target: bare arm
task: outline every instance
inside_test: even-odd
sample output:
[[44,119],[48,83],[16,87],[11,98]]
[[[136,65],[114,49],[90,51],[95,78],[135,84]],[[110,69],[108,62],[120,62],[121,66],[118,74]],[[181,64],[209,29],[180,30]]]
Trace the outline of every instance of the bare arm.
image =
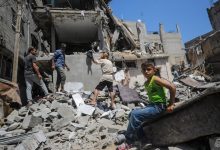
[[158,77],[155,77],[155,82],[159,85],[168,89],[170,93],[170,102],[168,106],[168,111],[172,111],[174,106],[175,100],[176,89],[175,85],[171,83],[166,80],[162,79]]
[[42,79],[42,77],[39,71],[39,68],[35,62],[33,62],[33,68],[37,74],[38,78],[41,79]]
[[101,63],[99,58],[99,60],[92,59],[93,63],[97,64],[101,64],[102,62]]
[[70,69],[67,65],[66,62],[64,66],[67,68],[68,72]]

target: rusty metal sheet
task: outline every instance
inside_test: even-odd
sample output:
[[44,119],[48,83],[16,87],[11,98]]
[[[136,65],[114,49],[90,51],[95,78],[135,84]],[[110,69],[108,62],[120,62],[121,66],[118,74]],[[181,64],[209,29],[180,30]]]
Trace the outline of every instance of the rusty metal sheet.
[[191,87],[195,87],[203,85],[203,84],[197,81],[196,80],[189,77],[184,78],[179,80],[186,85]]
[[15,83],[5,80],[0,78],[0,96],[3,100],[4,101],[10,103],[14,102],[19,104],[22,105],[20,97],[18,85]]

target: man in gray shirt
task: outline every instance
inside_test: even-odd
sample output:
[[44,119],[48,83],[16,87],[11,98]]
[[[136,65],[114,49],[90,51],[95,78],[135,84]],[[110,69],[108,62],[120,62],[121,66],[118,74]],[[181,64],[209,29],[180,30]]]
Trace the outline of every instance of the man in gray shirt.
[[88,104],[95,105],[96,105],[96,100],[99,93],[99,92],[103,90],[106,85],[110,94],[111,100],[111,108],[114,109],[115,109],[115,104],[114,99],[115,95],[113,91],[113,65],[111,61],[107,59],[109,58],[109,56],[108,52],[104,51],[100,53],[100,59],[96,60],[93,59],[93,62],[101,65],[102,76],[99,83],[96,87],[94,92],[94,96],[90,103]]
[[41,87],[46,97],[47,94],[48,96],[48,91],[44,82],[43,83],[42,77],[39,71],[39,68],[36,63],[36,58],[37,50],[35,48],[31,47],[28,50],[28,55],[24,58],[25,66],[24,74],[25,78],[26,86],[26,91],[28,103],[28,106],[32,105],[33,102],[32,97],[32,89],[33,83],[35,83]]

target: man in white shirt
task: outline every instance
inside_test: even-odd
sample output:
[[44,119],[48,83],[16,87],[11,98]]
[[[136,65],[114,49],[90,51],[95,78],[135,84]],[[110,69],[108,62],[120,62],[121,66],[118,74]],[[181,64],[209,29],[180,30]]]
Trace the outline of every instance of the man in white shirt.
[[116,105],[115,107],[114,97],[115,95],[113,91],[113,65],[111,61],[109,59],[108,61],[109,55],[110,54],[106,51],[102,51],[98,60],[94,60],[93,58],[93,62],[96,64],[100,64],[101,65],[102,75],[102,76],[99,83],[96,87],[94,92],[94,96],[90,103],[88,104],[95,105],[96,105],[96,100],[99,93],[101,91],[107,86],[108,90],[110,94],[111,100],[111,108],[114,109],[115,109]]

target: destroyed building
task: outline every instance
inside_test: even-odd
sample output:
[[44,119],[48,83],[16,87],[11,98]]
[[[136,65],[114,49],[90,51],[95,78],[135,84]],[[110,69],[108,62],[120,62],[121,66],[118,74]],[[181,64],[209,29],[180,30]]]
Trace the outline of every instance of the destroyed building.
[[[67,73],[67,82],[70,81],[82,82],[84,84],[84,88],[88,90],[94,88],[99,79],[101,73],[98,69],[99,66],[92,65],[91,63],[86,62],[86,52],[91,49],[91,44],[98,43],[99,50],[108,49],[111,54],[111,58],[118,70],[123,69],[127,67],[130,70],[131,80],[130,86],[133,86],[136,81],[142,82],[143,80],[139,67],[142,62],[149,61],[160,67],[161,75],[167,79],[172,80],[172,77],[170,69],[173,64],[178,64],[182,61],[186,62],[184,49],[182,43],[181,34],[178,27],[176,32],[165,32],[162,23],[160,26],[160,32],[147,32],[145,25],[141,22],[133,22],[123,21],[113,16],[112,10],[108,6],[109,1],[97,0],[86,2],[73,0],[68,2],[66,1],[46,1],[37,0],[32,1],[33,17],[49,42],[51,45],[51,52],[58,48],[60,43],[63,42],[67,44],[66,57],[66,63],[73,68]],[[94,53],[95,58],[99,56]]]
[[[62,42],[67,43],[66,60],[68,65],[71,66],[71,70],[68,74],[68,81],[76,82],[72,85],[78,88],[71,91],[66,94],[58,92],[50,95],[41,99],[30,107],[22,107],[18,110],[13,110],[10,115],[0,121],[1,125],[0,134],[0,148],[5,150],[14,149],[18,150],[25,149],[62,149],[66,150],[71,149],[115,149],[114,138],[118,131],[126,128],[128,119],[128,115],[132,109],[143,107],[148,103],[148,98],[143,86],[137,85],[132,90],[125,86],[125,91],[119,88],[119,92],[116,98],[117,110],[110,110],[108,106],[109,97],[105,92],[101,92],[96,108],[86,104],[91,92],[86,90],[91,90],[98,81],[101,72],[97,71],[100,66],[93,66],[90,71],[86,59],[86,52],[91,49],[91,44],[98,43],[99,50],[108,49],[111,55],[111,59],[119,70],[128,67],[131,77],[130,85],[132,85],[137,81],[142,82],[143,77],[140,73],[140,63],[147,61],[153,63],[159,67],[161,76],[172,81],[172,76],[170,71],[171,65],[178,64],[182,61],[185,61],[185,56],[181,42],[181,35],[177,25],[177,32],[165,32],[162,23],[158,32],[149,32],[141,21],[135,22],[123,21],[113,16],[107,4],[111,1],[97,0],[92,1],[80,0],[57,1],[53,0],[29,0],[24,6],[30,13],[30,31],[28,30],[27,38],[30,43],[21,38],[21,47],[20,55],[21,61],[28,46],[33,46],[43,51],[52,53],[59,45]],[[210,145],[214,147],[220,139],[212,134],[220,134],[219,127],[220,106],[216,97],[219,97],[220,89],[219,83],[206,84],[205,81],[201,83],[191,78],[192,77],[184,77],[175,83],[178,89],[177,97],[180,102],[175,109],[173,113],[165,113],[154,120],[146,123],[144,130],[148,135],[149,140],[157,147],[151,149],[161,149],[156,146],[168,149],[207,149],[207,139],[210,140]],[[198,142],[196,138],[203,138],[206,143]],[[194,140],[197,142],[183,145],[178,143],[190,142]],[[160,132],[153,132],[152,128],[160,129]],[[45,60],[49,58],[41,57],[37,60]],[[7,4],[12,1],[6,1],[1,4]],[[144,149],[144,146],[140,145],[138,149]],[[36,35],[32,42],[32,34]],[[12,30],[6,34],[13,34]],[[93,57],[98,57],[96,52]],[[47,40],[50,46],[47,47]],[[11,6],[7,8],[11,10]]]
[[211,7],[207,9],[208,14],[209,18],[211,24],[213,29],[216,30],[220,30],[220,20],[219,22],[220,18],[220,12],[219,14],[220,5],[220,1],[218,0],[214,3],[213,3]]
[[217,27],[220,22],[220,20],[217,19],[220,14],[219,11],[215,11],[219,8],[220,1],[216,1],[211,8],[207,9],[208,10],[209,18],[211,22],[213,29],[213,30],[207,33],[193,39],[185,43],[185,47],[187,51],[187,58],[192,68],[195,68],[203,74],[208,75],[207,79],[216,81],[219,80],[219,76],[220,74],[219,70],[220,62],[220,47],[219,43],[220,39],[220,33],[218,28]]
[[[16,31],[16,25],[18,9],[18,1],[4,0],[0,1],[0,78],[2,78],[10,81],[12,80],[13,64],[14,51],[19,51],[18,71],[18,75],[19,87],[22,93],[24,91],[24,87],[23,60],[25,54],[26,54],[28,47],[32,46],[42,51],[48,51],[49,53],[50,48],[49,44],[47,42],[43,37],[43,33],[41,32],[36,24],[33,19],[31,12],[30,4],[28,1],[22,2],[21,6],[22,8],[21,20],[20,27],[20,35],[18,40],[19,42],[19,49],[15,49]],[[22,97],[23,98],[26,96]]]

